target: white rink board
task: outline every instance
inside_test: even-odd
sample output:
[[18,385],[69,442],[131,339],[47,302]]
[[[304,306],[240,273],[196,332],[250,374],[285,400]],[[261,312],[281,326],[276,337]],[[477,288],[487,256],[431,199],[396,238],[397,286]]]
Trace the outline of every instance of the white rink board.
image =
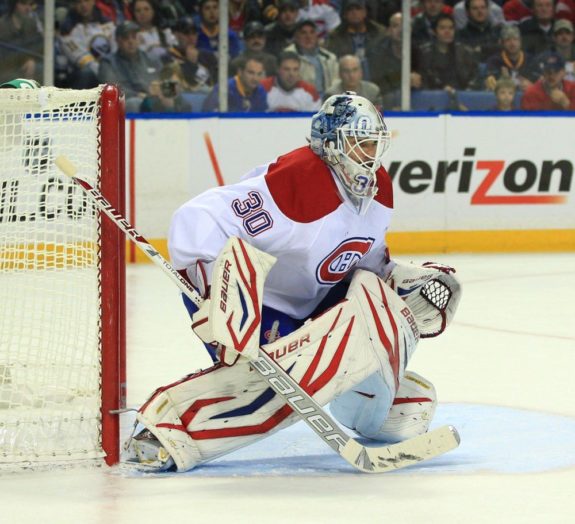
[[[571,142],[575,132],[575,120],[568,117],[474,117],[443,115],[424,117],[407,117],[392,115],[386,120],[394,138],[384,164],[394,176],[395,211],[393,231],[453,231],[567,229],[575,228],[574,180]],[[271,161],[278,155],[305,144],[309,131],[310,117],[289,117],[166,119],[139,119],[135,121],[135,156],[137,224],[147,236],[165,239],[171,214],[183,202],[217,184],[217,179],[206,141],[208,133],[225,184],[233,183],[254,166]],[[452,166],[454,171],[441,180],[440,164]],[[545,182],[544,163],[557,168],[550,169]],[[500,166],[497,174],[492,166]],[[556,201],[540,202],[542,198]]]

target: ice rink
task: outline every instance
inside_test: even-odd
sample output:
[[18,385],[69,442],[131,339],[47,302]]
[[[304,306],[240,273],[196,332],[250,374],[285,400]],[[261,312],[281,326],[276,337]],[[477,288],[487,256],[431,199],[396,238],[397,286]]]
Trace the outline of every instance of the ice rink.
[[[462,439],[460,447],[447,455],[405,470],[382,475],[367,475],[354,471],[301,423],[243,450],[186,474],[130,475],[113,468],[1,475],[0,480],[0,524],[36,523],[134,524],[179,522],[226,523],[455,523],[575,523],[575,254],[523,254],[519,255],[440,255],[397,257],[401,261],[439,261],[454,265],[463,284],[463,297],[455,321],[443,337],[421,341],[409,367],[435,383],[440,403],[433,426],[449,423],[458,428]],[[198,346],[189,328],[190,323],[173,284],[160,270],[150,265],[128,266],[128,405],[139,406],[153,390],[211,362]]]

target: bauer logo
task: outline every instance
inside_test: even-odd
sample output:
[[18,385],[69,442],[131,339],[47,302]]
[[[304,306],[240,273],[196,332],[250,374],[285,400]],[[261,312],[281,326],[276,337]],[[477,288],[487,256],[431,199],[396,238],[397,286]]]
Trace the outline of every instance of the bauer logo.
[[333,284],[338,282],[343,279],[348,272],[369,252],[374,241],[372,237],[364,238],[354,237],[356,238],[347,239],[341,243],[327,256],[322,261],[318,266],[316,272],[316,277],[319,283],[324,284]]
[[476,147],[464,147],[462,159],[442,160],[433,165],[424,160],[415,160],[405,163],[398,161],[391,161],[388,171],[391,178],[404,193],[409,194],[431,193],[442,194],[452,191],[462,194],[469,194],[470,205],[549,204],[564,204],[567,200],[567,194],[572,190],[573,164],[569,159],[544,159],[537,161],[522,158],[510,160],[483,158],[476,154]]

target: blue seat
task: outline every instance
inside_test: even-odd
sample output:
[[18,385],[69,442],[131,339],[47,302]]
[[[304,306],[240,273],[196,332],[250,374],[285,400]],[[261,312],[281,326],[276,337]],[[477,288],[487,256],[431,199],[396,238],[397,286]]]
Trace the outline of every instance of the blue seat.
[[203,104],[208,95],[207,93],[191,93],[181,93],[184,100],[190,104],[192,108],[192,112],[202,112]]
[[443,90],[422,90],[420,91],[413,91],[411,97],[411,110],[416,111],[444,111],[448,109],[450,105],[450,98],[448,93]]
[[485,111],[494,110],[497,103],[495,95],[492,91],[458,91],[457,96],[459,103],[464,106],[469,111]]

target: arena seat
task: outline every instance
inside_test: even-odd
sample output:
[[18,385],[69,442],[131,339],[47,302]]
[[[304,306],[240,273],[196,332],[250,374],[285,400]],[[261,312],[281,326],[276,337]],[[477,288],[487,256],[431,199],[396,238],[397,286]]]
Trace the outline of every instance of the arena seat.
[[494,110],[496,103],[496,98],[494,92],[490,91],[458,91],[457,96],[459,103],[463,105],[469,111],[483,111]]
[[202,112],[202,108],[204,101],[207,97],[207,93],[191,93],[181,93],[184,100],[190,104],[192,108],[192,112]]
[[411,111],[444,111],[448,109],[450,105],[450,98],[448,93],[443,90],[422,90],[418,91],[413,91],[411,97]]

